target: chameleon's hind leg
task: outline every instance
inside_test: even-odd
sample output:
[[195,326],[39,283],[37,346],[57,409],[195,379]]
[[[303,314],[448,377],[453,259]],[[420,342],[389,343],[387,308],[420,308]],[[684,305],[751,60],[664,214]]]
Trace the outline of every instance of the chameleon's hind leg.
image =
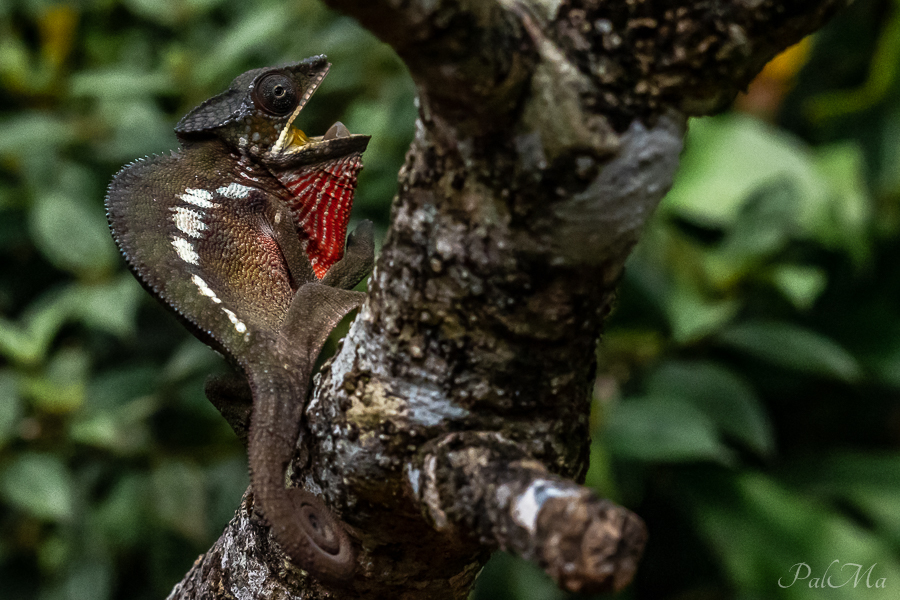
[[234,431],[246,448],[248,441],[248,434],[253,406],[251,390],[245,377],[237,372],[228,374],[210,375],[205,382],[205,392],[208,399],[222,415]]

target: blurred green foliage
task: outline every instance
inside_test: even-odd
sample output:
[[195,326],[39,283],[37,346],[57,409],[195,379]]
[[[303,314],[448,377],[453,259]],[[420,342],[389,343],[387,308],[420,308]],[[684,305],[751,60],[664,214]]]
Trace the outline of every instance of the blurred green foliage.
[[248,69],[325,53],[335,66],[297,125],[315,136],[340,118],[351,131],[372,134],[353,215],[377,220],[384,227],[399,168],[412,135],[415,114],[412,83],[393,53],[352,21],[328,11],[317,1],[240,3],[215,0],[101,0],[63,3],[38,0],[15,2],[0,0],[0,599],[61,599],[164,598],[198,555],[216,539],[237,506],[247,483],[245,452],[203,395],[203,380],[209,372],[223,368],[222,360],[184,331],[127,273],[109,235],[103,211],[104,188],[120,166],[144,155],[168,151],[178,145],[171,127],[188,109],[225,88],[234,76]]
[[[859,0],[816,39],[802,69],[766,120],[739,111],[693,122],[678,178],[629,263],[616,309],[599,352],[590,485],[645,517],[652,536],[636,582],[622,597],[643,600],[794,600],[895,597],[900,586],[900,160],[900,3],[890,0]],[[171,129],[178,117],[247,69],[326,52],[335,67],[298,124],[313,135],[340,118],[352,131],[372,134],[354,215],[384,224],[415,115],[412,86],[394,55],[351,21],[328,11],[315,1],[239,3],[220,0],[101,0],[65,3],[0,0],[0,598],[32,599],[162,598],[222,530],[247,484],[245,456],[234,436],[202,395],[202,380],[223,362],[187,334],[125,271],[107,232],[101,204],[105,185],[124,162],[176,146]],[[538,600],[565,598],[544,575],[523,561],[500,554],[483,573],[475,599]],[[874,567],[870,583],[886,577],[885,590],[851,585],[825,590],[808,586],[834,560]],[[786,587],[798,562],[810,564],[811,578]],[[836,585],[851,574],[831,569]]]

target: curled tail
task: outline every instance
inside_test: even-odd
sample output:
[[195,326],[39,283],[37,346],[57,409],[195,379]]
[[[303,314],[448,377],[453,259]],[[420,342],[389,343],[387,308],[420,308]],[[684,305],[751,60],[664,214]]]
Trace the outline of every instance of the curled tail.
[[317,497],[301,488],[285,488],[285,470],[292,457],[299,430],[302,405],[298,398],[304,398],[308,386],[294,375],[278,368],[269,368],[269,372],[250,376],[254,399],[254,409],[249,435],[249,458],[251,482],[256,503],[270,525],[274,537],[293,563],[316,576],[329,581],[339,581],[351,577],[355,569],[355,550],[343,526]]
[[292,561],[318,578],[336,583],[351,577],[356,569],[356,551],[346,529],[317,497],[301,488],[285,488],[285,470],[293,455],[314,362],[329,332],[350,311],[358,306],[364,295],[311,282],[299,289],[279,333],[278,350],[272,360],[264,361],[255,360],[246,370],[253,396],[253,409],[248,444],[251,483],[256,501],[269,524],[276,540]]

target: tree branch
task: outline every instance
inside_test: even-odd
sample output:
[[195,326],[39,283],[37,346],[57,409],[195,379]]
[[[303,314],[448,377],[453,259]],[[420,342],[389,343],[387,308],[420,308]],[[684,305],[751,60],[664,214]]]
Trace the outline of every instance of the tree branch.
[[515,553],[540,565],[563,587],[574,592],[600,592],[620,589],[629,583],[636,569],[646,538],[646,530],[641,520],[625,509],[598,498],[588,490],[570,481],[548,473],[544,465],[522,452],[522,447],[493,432],[468,432],[450,434],[427,445],[408,467],[408,477],[424,513],[435,529],[451,531],[460,528],[477,535],[481,544]]
[[266,529],[247,525],[252,504],[246,502],[213,551],[201,560],[170,598],[225,597],[243,579],[238,559],[220,560],[219,547],[266,548],[265,586],[276,580],[291,597],[418,598],[465,598],[491,550],[503,547],[539,563],[566,589],[619,589],[631,579],[645,535],[638,518],[577,485],[587,469],[589,401],[596,343],[626,257],[650,214],[672,182],[687,117],[721,110],[774,54],[820,26],[845,0],[702,0],[698,1],[506,0],[327,0],[328,4],[353,16],[398,51],[418,85],[420,113],[416,135],[402,170],[389,233],[370,282],[368,299],[335,357],[317,378],[292,479],[322,497],[356,532],[361,561],[355,578],[333,596],[299,574],[259,537]]

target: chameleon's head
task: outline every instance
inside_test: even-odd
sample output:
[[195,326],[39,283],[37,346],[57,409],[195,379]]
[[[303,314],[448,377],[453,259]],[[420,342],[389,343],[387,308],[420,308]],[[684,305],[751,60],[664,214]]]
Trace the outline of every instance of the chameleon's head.
[[288,168],[319,162],[363,151],[370,137],[365,135],[352,135],[341,123],[335,123],[324,136],[309,137],[302,131],[293,127],[293,122],[326,75],[330,66],[323,54],[285,67],[254,69],[235,78],[228,90],[204,102],[182,118],[175,128],[176,134],[185,139],[214,136],[224,140],[239,151],[271,167]]

